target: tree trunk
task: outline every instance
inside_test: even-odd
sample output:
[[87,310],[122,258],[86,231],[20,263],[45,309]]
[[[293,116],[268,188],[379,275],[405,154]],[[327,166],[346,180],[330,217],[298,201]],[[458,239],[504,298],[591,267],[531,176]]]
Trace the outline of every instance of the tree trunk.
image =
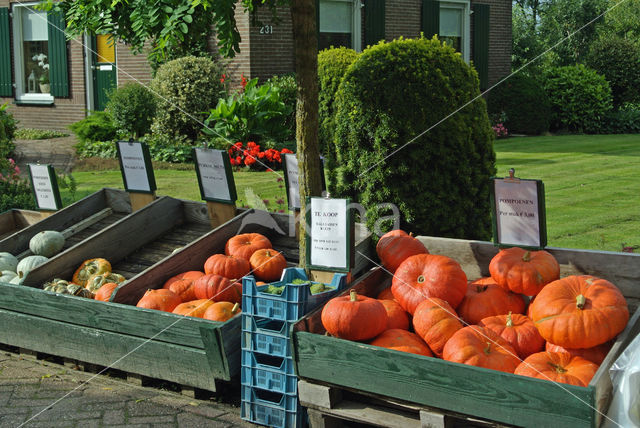
[[299,167],[299,186],[301,205],[299,236],[300,265],[304,267],[306,263],[305,257],[306,251],[306,224],[305,215],[307,208],[306,197],[322,195],[321,167],[318,140],[318,96],[317,63],[318,44],[317,39],[316,0],[292,0],[291,7],[293,30],[297,88],[296,126],[297,156]]

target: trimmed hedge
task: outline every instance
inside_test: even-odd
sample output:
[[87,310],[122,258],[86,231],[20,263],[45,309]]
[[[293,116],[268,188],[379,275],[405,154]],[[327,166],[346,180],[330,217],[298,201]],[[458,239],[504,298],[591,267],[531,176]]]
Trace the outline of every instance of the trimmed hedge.
[[150,131],[151,124],[156,112],[156,98],[146,87],[140,84],[131,82],[114,89],[110,93],[107,108],[115,125],[122,131],[126,132],[130,136],[134,138],[140,137],[146,134]]
[[[367,225],[376,233],[384,232],[389,221],[383,218],[389,214],[380,204],[393,203],[407,224],[403,226],[415,232],[428,235],[487,240],[491,234],[489,191],[489,179],[495,172],[494,134],[488,118],[485,101],[481,98],[477,73],[450,47],[443,45],[435,39],[402,39],[376,45],[365,50],[348,69],[340,85],[337,95],[336,129],[334,139],[340,164],[338,186],[340,195],[354,197],[367,208]],[[441,124],[435,125],[449,115]]]

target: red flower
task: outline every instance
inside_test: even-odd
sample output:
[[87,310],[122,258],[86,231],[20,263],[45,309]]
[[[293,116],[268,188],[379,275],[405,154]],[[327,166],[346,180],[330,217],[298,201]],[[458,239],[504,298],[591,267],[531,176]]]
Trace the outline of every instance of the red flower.
[[245,165],[248,166],[249,166],[255,163],[256,161],[257,160],[253,157],[246,157],[244,161]]
[[239,165],[241,164],[242,160],[243,159],[239,156],[237,156],[236,159],[236,164]]
[[241,83],[243,92],[248,82],[246,78],[245,79],[243,72],[241,75]]
[[283,148],[280,153],[284,154],[286,153],[290,153],[290,154],[294,153],[290,150],[286,148]]
[[230,164],[233,166],[237,165],[236,159],[234,158],[230,158]]
[[226,74],[222,74],[220,81],[222,83],[224,83],[226,78]]

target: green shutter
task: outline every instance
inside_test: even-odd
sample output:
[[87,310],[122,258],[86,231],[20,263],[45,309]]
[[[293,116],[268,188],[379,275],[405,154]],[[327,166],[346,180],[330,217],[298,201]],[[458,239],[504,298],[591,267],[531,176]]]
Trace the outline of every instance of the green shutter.
[[69,92],[68,65],[67,60],[67,45],[64,30],[66,26],[63,15],[60,13],[49,12],[47,15],[48,23],[49,59],[50,69],[50,87],[51,95],[59,97],[69,97]]
[[422,3],[421,26],[421,30],[425,37],[429,39],[433,37],[434,35],[439,33],[439,1],[433,0],[423,0]]
[[385,0],[367,0],[364,7],[365,11],[365,45],[373,45],[381,40],[385,39]]
[[316,0],[316,34],[318,46],[319,49],[320,43],[320,0]]
[[489,47],[490,39],[489,35],[490,29],[490,6],[486,4],[473,3],[473,12],[473,62],[479,77],[480,83],[480,89],[484,90],[488,88],[489,62]]
[[9,25],[9,8],[0,8],[0,96],[7,96],[9,97],[13,95],[11,64],[10,36]]

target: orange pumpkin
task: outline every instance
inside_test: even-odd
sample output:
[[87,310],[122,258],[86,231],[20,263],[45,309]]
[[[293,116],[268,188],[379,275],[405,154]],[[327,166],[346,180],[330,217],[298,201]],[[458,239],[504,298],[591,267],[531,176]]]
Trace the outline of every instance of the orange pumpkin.
[[255,250],[261,249],[272,248],[272,245],[268,238],[258,233],[247,233],[234,236],[228,240],[225,246],[225,254],[243,258],[248,261]]
[[443,359],[449,361],[491,369],[511,373],[513,373],[520,362],[515,350],[507,341],[489,329],[478,326],[468,326],[459,330],[449,339],[444,347],[443,354]]
[[370,345],[382,347],[399,351],[411,353],[428,356],[433,356],[433,355],[426,343],[417,335],[406,330],[402,329],[388,329],[379,335],[369,343]]
[[581,357],[575,356],[562,352],[541,352],[530,355],[515,369],[515,374],[579,386],[586,387],[594,376],[598,368],[598,365]]
[[378,295],[377,298],[379,300],[395,300],[390,286],[381,291]]
[[225,322],[233,317],[237,314],[241,312],[240,308],[238,303],[224,302],[215,302],[207,308],[203,316],[204,319],[221,322]]
[[608,281],[588,275],[572,275],[548,284],[537,296],[531,307],[531,317],[540,333],[548,342],[567,348],[590,348],[606,342],[617,336],[626,326],[629,319],[629,313],[626,300],[618,288]]
[[539,333],[534,324],[529,318],[524,315],[510,313],[506,315],[491,316],[480,321],[479,325],[493,331],[511,344],[516,351],[519,357],[523,359],[534,353],[542,351],[545,345],[545,341]]
[[207,309],[211,306],[214,302],[208,299],[199,299],[181,303],[176,306],[172,312],[176,314],[181,315],[202,318]]
[[434,297],[446,300],[454,309],[459,305],[467,291],[467,279],[465,273],[456,261],[446,256],[426,254],[419,254],[408,258],[397,268],[392,281],[392,291],[396,301],[409,313],[413,314],[419,303],[430,297]]
[[428,251],[423,244],[412,236],[401,230],[393,230],[383,235],[379,240],[376,246],[376,250],[377,254],[380,259],[382,264],[389,272],[393,273],[404,260],[412,255],[428,253]]
[[94,275],[111,272],[112,268],[110,262],[102,257],[84,260],[74,273],[72,278],[72,282],[84,287],[86,285],[89,278]]
[[578,356],[588,360],[598,365],[602,363],[608,354],[612,346],[612,340],[603,344],[590,348],[582,349],[570,348],[566,348],[546,342],[545,350],[549,352],[563,352],[571,354],[573,356]]
[[230,256],[222,254],[215,254],[206,259],[204,266],[205,274],[215,274],[223,276],[230,279],[239,279],[250,273],[251,269],[249,262],[245,259],[233,256]]
[[415,332],[425,341],[436,356],[441,357],[444,347],[447,342],[455,332],[463,328],[463,325],[454,309],[444,300],[436,298],[429,298],[419,304],[413,316],[413,324]]
[[112,294],[115,289],[119,284],[115,283],[111,282],[113,283],[107,283],[103,285],[97,291],[94,297],[95,300],[105,301],[105,302],[109,301],[110,298]]
[[198,271],[188,271],[176,275],[170,278],[164,283],[163,288],[168,289],[171,284],[172,283],[178,280],[185,279],[189,279],[193,281],[194,280],[204,275],[204,272]]
[[483,319],[492,316],[506,314],[510,312],[515,313],[523,313],[525,309],[525,303],[522,296],[506,290],[496,284],[492,278],[482,278],[468,284],[467,292],[460,305],[456,309],[459,315],[469,324],[477,324]]
[[506,249],[502,249],[492,259],[489,266],[491,277],[495,280],[497,284],[516,293],[524,294],[530,296],[535,296],[547,284],[559,278],[560,270],[559,265],[554,256],[544,250],[538,251],[529,251],[516,247]]
[[371,339],[377,336],[385,330],[387,326],[387,314],[383,305],[378,300],[365,296],[356,294],[355,290],[351,290],[350,294],[333,298],[326,303],[321,314],[321,321],[327,332],[333,336],[348,340],[363,341]]
[[388,321],[387,325],[387,329],[399,329],[408,330],[410,323],[409,317],[406,311],[394,300],[382,300],[378,299],[383,305],[387,313]]
[[194,281],[191,279],[179,279],[179,280],[172,282],[167,289],[171,290],[180,297],[182,302],[187,302],[196,299],[194,288]]
[[234,303],[241,303],[242,293],[242,285],[231,281],[223,276],[212,274],[207,274],[194,281],[193,287],[195,295],[197,299],[209,299],[213,301],[226,301]]
[[143,296],[138,302],[136,306],[141,308],[154,309],[168,312],[172,312],[176,306],[181,303],[180,297],[168,289],[158,289],[156,290],[147,290]]
[[258,279],[265,281],[275,281],[280,279],[283,271],[287,266],[286,260],[282,254],[272,249],[259,249],[252,254],[249,261],[252,272]]

